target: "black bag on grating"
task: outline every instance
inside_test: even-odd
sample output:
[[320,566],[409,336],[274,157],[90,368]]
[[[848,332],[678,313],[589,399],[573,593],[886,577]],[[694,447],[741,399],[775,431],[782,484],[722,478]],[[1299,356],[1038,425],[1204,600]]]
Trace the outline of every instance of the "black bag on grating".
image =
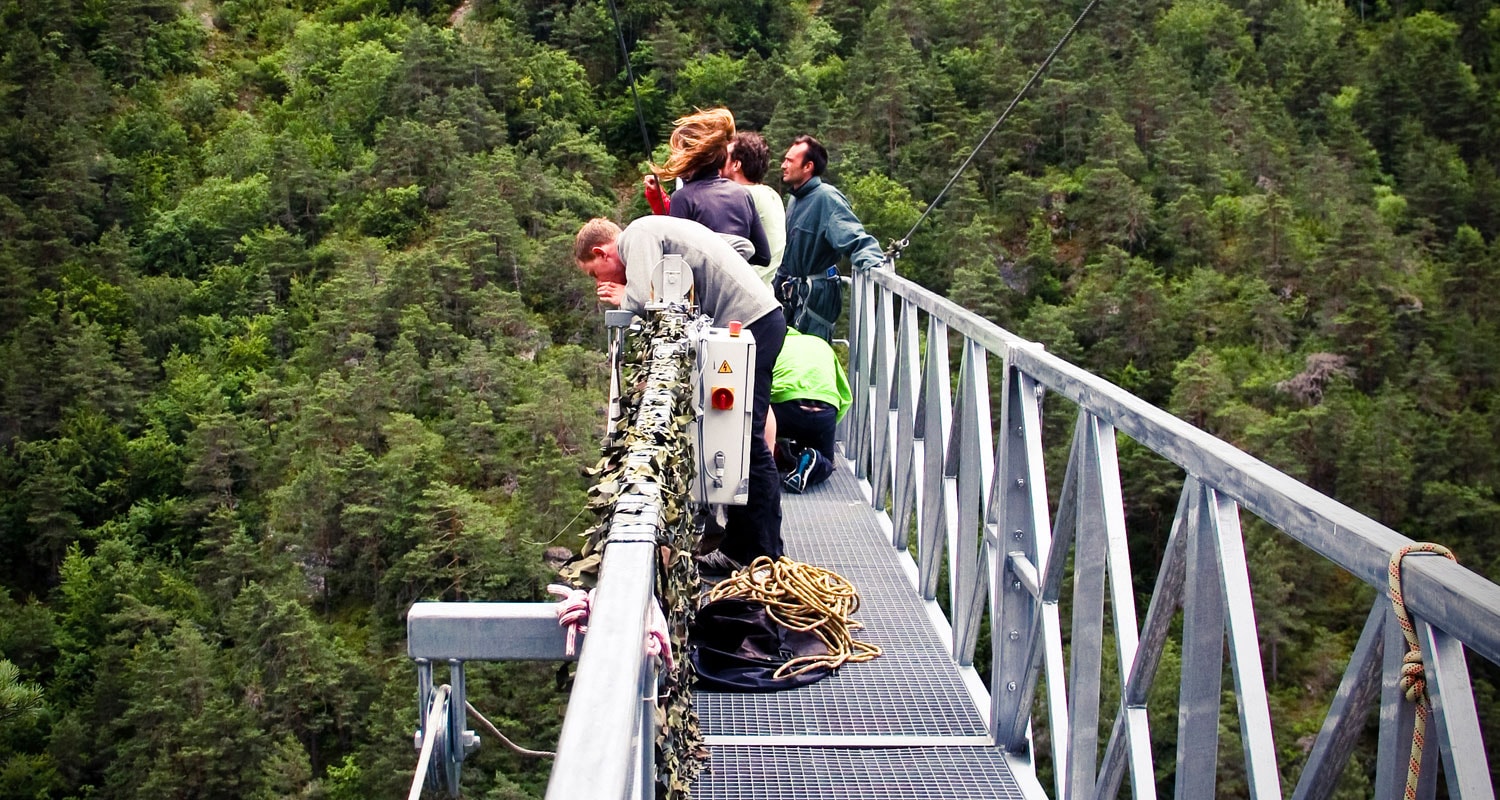
[[774,678],[775,671],[792,658],[828,654],[827,646],[813,633],[790,630],[775,622],[762,603],[736,598],[712,601],[700,609],[689,633],[689,656],[697,671],[699,689],[722,692],[769,692],[809,685],[833,673],[828,668],[817,668],[793,677]]

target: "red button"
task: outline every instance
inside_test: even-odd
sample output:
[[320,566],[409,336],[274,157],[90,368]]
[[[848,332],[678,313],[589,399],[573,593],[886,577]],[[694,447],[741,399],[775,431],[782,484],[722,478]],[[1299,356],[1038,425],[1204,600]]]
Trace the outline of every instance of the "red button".
[[712,390],[711,397],[712,407],[716,410],[729,410],[733,408],[734,404],[734,393],[732,389],[725,387],[719,387]]

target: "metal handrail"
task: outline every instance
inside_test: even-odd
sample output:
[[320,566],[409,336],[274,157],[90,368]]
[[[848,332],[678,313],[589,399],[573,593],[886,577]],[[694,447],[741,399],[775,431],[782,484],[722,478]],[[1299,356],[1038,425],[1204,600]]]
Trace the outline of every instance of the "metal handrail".
[[[659,533],[664,529],[663,488],[653,482],[638,480],[616,500],[590,615],[589,632],[581,652],[546,796],[550,800],[621,797],[646,798],[654,794],[656,668],[644,650],[649,610],[653,602]],[[635,442],[624,457],[628,463],[647,463],[658,456],[669,427],[675,425],[673,381],[689,349],[685,340],[651,342],[647,386],[633,424]]]
[[[664,527],[664,489],[647,474],[635,474],[614,502],[582,648],[548,786],[547,798],[613,798],[643,800],[654,795],[658,665],[645,649],[649,618],[655,611],[657,544]],[[412,791],[419,794],[428,777],[428,763],[451,797],[460,797],[459,773],[464,757],[479,741],[465,728],[464,662],[469,661],[572,660],[572,642],[560,629],[551,603],[416,603],[408,612],[408,653],[417,665],[421,760]],[[648,464],[659,458],[675,419],[676,377],[691,352],[687,339],[679,334],[649,341],[646,387],[631,428],[636,435],[623,456],[626,465]],[[453,686],[433,686],[433,662],[447,662]],[[612,334],[611,361],[618,368],[622,342]],[[612,393],[611,412],[619,408]]]
[[643,647],[647,626],[645,612],[654,595],[655,537],[648,541],[627,539],[610,542],[605,554],[591,612],[589,636],[584,641],[546,795],[550,800],[570,800],[574,798],[651,797],[654,737],[642,739],[643,720],[651,721],[650,704],[654,703],[655,670]]
[[[1391,691],[1380,692],[1381,674],[1393,686],[1401,655],[1384,590],[1390,556],[1412,540],[1281,473],[1270,466],[887,269],[856,273],[852,290],[849,370],[855,403],[843,426],[846,451],[869,483],[871,504],[891,510],[894,547],[906,550],[909,529],[916,529],[916,589],[933,601],[945,563],[949,580],[952,656],[961,667],[971,663],[983,613],[989,612],[994,655],[989,712],[995,742],[1011,751],[1031,755],[1032,696],[1045,686],[1057,797],[1113,797],[1128,768],[1134,797],[1155,797],[1145,700],[1176,611],[1183,610],[1184,669],[1178,729],[1204,753],[1178,752],[1178,796],[1213,796],[1216,730],[1224,652],[1235,678],[1247,775],[1255,798],[1281,796],[1239,518],[1240,507],[1379,590],[1368,624],[1295,796],[1325,798],[1364,721],[1360,702],[1383,694],[1379,794],[1387,797],[1404,775],[1403,729],[1410,742],[1410,712]],[[1411,558],[1404,567],[1406,607],[1414,614],[1429,662],[1429,682],[1444,686],[1437,733],[1450,783],[1466,797],[1491,797],[1469,680],[1460,655],[1465,646],[1500,664],[1500,586],[1443,558]],[[1144,625],[1136,624],[1115,434],[1123,434],[1182,468],[1186,474],[1177,517]],[[1059,506],[1050,508],[1041,440],[1041,396],[1047,391],[1077,405],[1078,419]],[[1103,614],[1108,595],[1122,694],[1103,759],[1097,758]],[[1073,553],[1071,668],[1064,670],[1060,597],[1069,552]],[[1005,365],[997,437],[992,433],[988,357]],[[959,362],[956,374],[949,364],[949,335],[957,335]]]

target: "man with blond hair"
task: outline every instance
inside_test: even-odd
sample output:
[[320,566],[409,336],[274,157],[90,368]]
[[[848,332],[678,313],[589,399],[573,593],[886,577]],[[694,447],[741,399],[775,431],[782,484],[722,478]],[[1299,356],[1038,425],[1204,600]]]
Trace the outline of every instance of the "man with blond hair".
[[680,255],[692,273],[694,290],[701,310],[721,326],[737,320],[753,335],[756,347],[748,502],[744,507],[729,507],[723,542],[718,550],[699,559],[706,571],[726,572],[763,555],[776,559],[782,555],[780,482],[773,456],[764,439],[774,367],[787,330],[779,303],[748,262],[721,236],[693,221],[667,216],[649,216],[633,221],[624,230],[608,219],[596,218],[583,225],[575,239],[574,257],[579,268],[595,280],[597,295],[601,301],[642,314],[649,299],[651,272],[667,253]]

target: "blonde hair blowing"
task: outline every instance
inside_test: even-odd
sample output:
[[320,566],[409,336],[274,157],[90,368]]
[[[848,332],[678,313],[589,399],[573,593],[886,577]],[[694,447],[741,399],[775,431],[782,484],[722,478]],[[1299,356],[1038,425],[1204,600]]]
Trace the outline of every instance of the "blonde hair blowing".
[[589,262],[595,258],[592,252],[593,248],[615,241],[621,233],[621,228],[610,220],[603,218],[593,218],[583,225],[576,237],[573,251],[575,260],[580,265]]
[[650,165],[660,181],[669,181],[679,177],[690,177],[708,166],[721,167],[736,133],[734,117],[727,108],[720,107],[696,112],[673,121],[675,126],[669,141],[670,153],[665,166]]

